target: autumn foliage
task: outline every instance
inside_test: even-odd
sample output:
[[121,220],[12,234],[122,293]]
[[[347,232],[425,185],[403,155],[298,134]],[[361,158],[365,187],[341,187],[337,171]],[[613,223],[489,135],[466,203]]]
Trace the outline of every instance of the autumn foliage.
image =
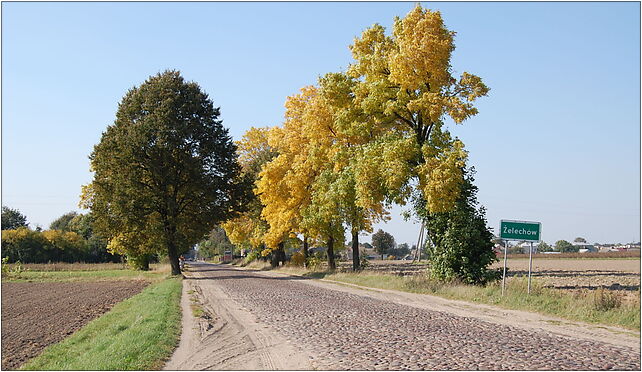
[[[466,71],[457,77],[452,75],[451,56],[454,49],[454,33],[446,28],[440,13],[416,6],[405,18],[396,18],[390,35],[383,26],[376,24],[364,31],[350,47],[353,61],[345,72],[328,73],[320,77],[316,85],[303,87],[298,93],[287,98],[283,126],[263,130],[251,129],[239,144],[240,159],[261,159],[259,172],[254,168],[257,202],[253,213],[224,225],[229,235],[260,249],[264,255],[281,248],[285,240],[296,236],[327,246],[329,267],[334,268],[333,245],[342,244],[347,228],[352,237],[353,246],[358,246],[359,233],[372,231],[373,224],[388,218],[388,209],[394,203],[403,205],[419,192],[425,203],[426,213],[444,213],[453,209],[460,193],[467,156],[463,143],[448,132],[446,120],[459,124],[478,113],[473,103],[489,91],[480,78]],[[358,249],[354,249],[353,269],[359,269]]]

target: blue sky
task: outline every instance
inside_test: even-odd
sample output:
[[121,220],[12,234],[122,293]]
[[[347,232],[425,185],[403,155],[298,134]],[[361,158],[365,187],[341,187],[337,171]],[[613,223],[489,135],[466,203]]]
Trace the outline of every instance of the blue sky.
[[[113,121],[118,102],[128,89],[143,82],[147,77],[165,69],[179,69],[186,79],[198,82],[221,110],[223,120],[236,140],[251,126],[270,126],[282,123],[285,99],[327,72],[344,71],[352,59],[348,47],[365,28],[377,22],[389,29],[394,16],[404,16],[415,4],[411,3],[2,3],[2,204],[22,211],[33,227],[38,224],[45,228],[57,217],[77,207],[81,185],[91,182],[88,157],[104,130]],[[477,168],[478,199],[486,207],[489,226],[497,228],[501,218],[542,222],[542,238],[549,243],[581,236],[594,243],[640,241],[640,3],[458,3],[422,2],[424,6],[441,11],[448,28],[457,32],[452,63],[456,75],[465,71],[479,75],[491,89],[490,95],[478,101],[479,115],[450,130],[465,142],[471,164]],[[412,243],[417,240],[418,226],[399,218],[400,208],[393,208],[393,221],[376,226],[392,233],[398,242]]]

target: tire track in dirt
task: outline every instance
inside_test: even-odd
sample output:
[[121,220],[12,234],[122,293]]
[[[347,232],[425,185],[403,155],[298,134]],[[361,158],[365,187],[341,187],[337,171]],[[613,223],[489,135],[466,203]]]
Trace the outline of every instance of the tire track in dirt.
[[[258,323],[252,314],[228,296],[210,279],[205,278],[202,272],[188,272],[183,284],[182,308],[183,310],[181,339],[178,347],[164,368],[166,370],[283,370],[314,369],[306,354],[292,345],[268,326]],[[196,317],[192,314],[191,307],[194,303],[201,307],[203,315]]]

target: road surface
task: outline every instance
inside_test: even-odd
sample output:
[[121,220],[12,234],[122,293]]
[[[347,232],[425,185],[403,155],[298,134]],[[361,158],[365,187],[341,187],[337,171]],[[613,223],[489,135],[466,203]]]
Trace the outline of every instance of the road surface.
[[[367,290],[297,277],[239,269],[226,265],[192,263],[184,284],[184,316],[181,343],[165,369],[270,370],[274,369],[297,370],[320,369],[329,370],[420,370],[506,370],[640,370],[639,334],[635,336],[612,329],[562,322],[530,313],[513,311],[426,296],[389,291]],[[197,303],[205,309],[204,317],[195,318],[188,309]]]

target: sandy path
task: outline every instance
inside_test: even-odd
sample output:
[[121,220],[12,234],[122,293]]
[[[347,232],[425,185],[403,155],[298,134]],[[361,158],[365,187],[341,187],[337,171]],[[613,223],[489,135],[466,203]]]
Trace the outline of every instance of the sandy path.
[[[181,302],[182,312],[182,333],[179,345],[163,370],[288,370],[313,369],[309,356],[304,352],[292,345],[269,326],[257,322],[254,316],[222,291],[213,280],[204,279],[204,271],[186,271]],[[198,318],[193,315],[192,306],[195,302],[204,310],[204,314]]]

